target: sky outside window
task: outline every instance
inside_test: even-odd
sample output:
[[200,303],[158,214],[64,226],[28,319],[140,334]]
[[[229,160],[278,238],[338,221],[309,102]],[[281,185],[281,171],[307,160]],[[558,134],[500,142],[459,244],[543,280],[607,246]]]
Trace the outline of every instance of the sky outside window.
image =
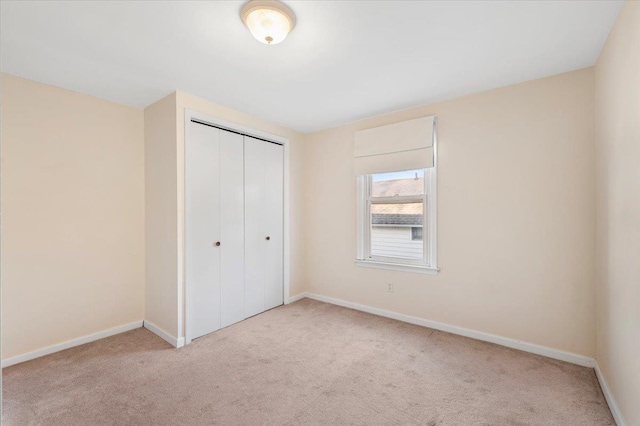
[[374,182],[389,180],[406,179],[411,178],[415,178],[417,173],[417,178],[424,178],[424,169],[417,169],[419,170],[402,171],[396,172],[373,174],[372,178]]

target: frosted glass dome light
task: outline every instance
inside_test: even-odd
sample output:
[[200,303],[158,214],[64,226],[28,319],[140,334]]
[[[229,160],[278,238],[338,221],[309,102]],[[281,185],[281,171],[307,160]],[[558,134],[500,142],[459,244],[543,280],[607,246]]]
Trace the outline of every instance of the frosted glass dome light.
[[277,44],[283,41],[295,25],[295,17],[292,11],[285,5],[279,1],[275,0],[251,0],[243,6],[241,13],[241,18],[254,37],[259,41],[266,44]]

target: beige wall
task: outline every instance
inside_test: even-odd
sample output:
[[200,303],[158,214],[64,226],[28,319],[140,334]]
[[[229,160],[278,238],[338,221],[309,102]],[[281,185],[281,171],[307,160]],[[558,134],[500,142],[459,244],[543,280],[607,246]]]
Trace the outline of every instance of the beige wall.
[[144,109],[145,145],[145,216],[146,266],[145,319],[175,337],[178,333],[176,318],[178,314],[177,265],[177,217],[177,196],[176,175],[177,171],[176,154],[176,97],[174,92]]
[[[304,280],[308,291],[353,302],[512,338],[588,356],[595,356],[595,265],[594,92],[593,68],[577,71],[374,118],[306,136],[304,197],[306,233]],[[432,276],[356,267],[356,188],[353,173],[353,137],[356,130],[397,122],[431,114],[438,114],[439,165],[438,178],[438,226],[440,275]],[[385,287],[388,282],[395,283],[395,293],[387,293]]]
[[597,307],[597,356],[598,362],[628,425],[640,426],[640,327],[640,2],[627,2],[623,7],[595,68],[596,100],[597,216],[597,284],[598,288]]
[[2,169],[1,173],[2,209],[2,346],[4,359],[144,318],[144,185],[143,114],[140,110],[8,75],[2,73]]

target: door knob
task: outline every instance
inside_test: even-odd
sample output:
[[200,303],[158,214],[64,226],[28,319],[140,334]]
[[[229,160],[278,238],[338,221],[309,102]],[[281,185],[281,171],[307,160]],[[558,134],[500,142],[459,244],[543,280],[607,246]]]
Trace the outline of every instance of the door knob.
[[266,239],[268,242],[270,240],[270,236],[267,236]]
[[221,244],[219,241],[215,243],[215,246],[220,246]]

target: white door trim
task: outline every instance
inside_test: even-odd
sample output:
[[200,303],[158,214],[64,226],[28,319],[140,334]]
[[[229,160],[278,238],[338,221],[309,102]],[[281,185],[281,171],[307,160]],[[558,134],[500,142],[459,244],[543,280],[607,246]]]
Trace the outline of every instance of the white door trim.
[[[284,204],[283,249],[284,253],[283,270],[283,296],[284,304],[290,303],[289,297],[290,287],[290,182],[290,142],[288,138],[269,133],[201,113],[197,111],[185,108],[184,117],[185,144],[184,168],[186,172],[186,152],[188,148],[189,132],[189,123],[194,119],[231,131],[282,144],[284,148]],[[186,281],[184,264],[187,253],[183,252],[178,260],[181,264],[178,269],[181,273],[181,279],[178,285],[178,303],[179,333],[181,332],[181,319],[184,318],[185,324],[184,330],[185,336],[185,344],[189,344],[192,340],[189,331],[191,322],[189,316],[189,287]],[[181,302],[183,293],[185,297],[184,303]],[[186,247],[184,239],[181,246]],[[186,183],[182,190],[186,192]]]

